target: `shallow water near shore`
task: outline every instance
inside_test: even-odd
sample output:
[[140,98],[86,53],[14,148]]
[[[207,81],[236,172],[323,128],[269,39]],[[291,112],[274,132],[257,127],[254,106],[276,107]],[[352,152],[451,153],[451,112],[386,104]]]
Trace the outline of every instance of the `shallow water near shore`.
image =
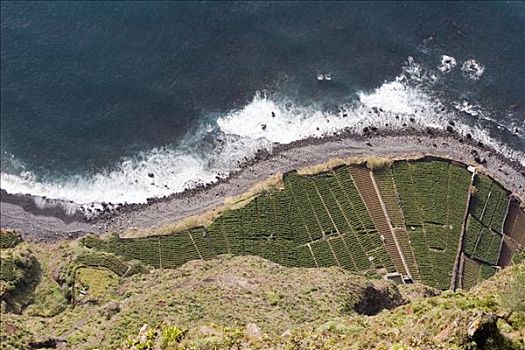
[[129,5],[110,3],[2,3],[2,157],[2,188],[11,193],[26,193],[80,203],[145,203],[147,198],[164,196],[227,176],[259,150],[313,136],[320,137],[345,130],[360,133],[367,127],[398,130],[411,126],[417,128],[453,126],[456,131],[473,137],[525,165],[525,98],[523,94],[525,37],[516,34],[525,31],[525,7],[522,3],[442,4],[405,3],[389,4],[242,3],[212,4],[136,3]]

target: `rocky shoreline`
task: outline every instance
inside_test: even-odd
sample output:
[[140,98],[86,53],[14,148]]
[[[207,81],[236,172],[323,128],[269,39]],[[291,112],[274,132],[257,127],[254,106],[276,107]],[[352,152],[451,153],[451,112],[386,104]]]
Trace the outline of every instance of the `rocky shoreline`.
[[310,138],[283,145],[276,145],[271,152],[262,149],[251,159],[247,159],[239,170],[210,184],[202,184],[183,192],[160,198],[148,199],[148,203],[125,205],[104,204],[95,218],[86,219],[80,211],[69,216],[61,205],[40,207],[31,195],[13,195],[1,190],[1,227],[18,229],[26,235],[28,239],[43,241],[75,237],[87,233],[121,232],[130,228],[142,230],[157,228],[212,209],[222,204],[226,198],[236,196],[245,192],[256,183],[278,172],[282,173],[306,166],[321,163],[333,158],[377,156],[398,159],[430,156],[434,156],[456,160],[471,165],[481,166],[488,175],[492,176],[522,201],[525,197],[525,168],[517,161],[509,159],[495,150],[475,140],[469,135],[464,136],[454,132],[453,123],[444,130],[427,128],[425,132],[412,127],[401,131],[380,131],[373,127],[365,127],[362,134],[346,132],[321,138]]

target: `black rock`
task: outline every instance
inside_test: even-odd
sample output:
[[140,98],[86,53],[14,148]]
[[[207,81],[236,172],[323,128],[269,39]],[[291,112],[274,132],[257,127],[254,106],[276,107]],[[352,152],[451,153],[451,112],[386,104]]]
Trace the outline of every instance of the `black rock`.
[[275,115],[276,117],[275,112],[272,111],[271,113],[272,117],[275,117]]
[[454,127],[455,126],[455,122],[451,120],[450,119],[449,124]]
[[446,128],[446,131],[450,133],[454,133],[454,130],[452,126],[448,125]]
[[267,125],[265,124],[261,124],[262,131],[263,129],[264,131],[267,127]]
[[474,159],[475,162],[479,164],[486,164],[486,159],[484,158],[480,158],[479,156],[475,156]]
[[154,176],[154,174],[152,173],[148,173],[148,176],[151,178],[155,177]]
[[369,128],[368,127],[364,127],[363,129],[363,133],[368,133],[369,132]]
[[367,142],[366,145],[370,147],[372,147],[372,144],[369,142]]
[[467,139],[470,139],[468,140],[472,139],[472,135],[469,133],[466,134]]

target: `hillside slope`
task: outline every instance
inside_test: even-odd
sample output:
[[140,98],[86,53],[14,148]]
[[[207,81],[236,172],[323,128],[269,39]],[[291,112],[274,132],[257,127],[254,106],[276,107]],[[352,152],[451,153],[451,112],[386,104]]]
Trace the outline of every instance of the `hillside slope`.
[[[258,257],[238,257],[224,256],[206,261],[192,261],[177,269],[167,270],[157,269],[145,274],[121,277],[105,268],[84,266],[78,269],[74,286],[77,297],[68,307],[57,308],[66,298],[46,295],[45,291],[61,290],[64,295],[67,289],[59,277],[78,252],[77,241],[51,246],[31,246],[42,267],[42,279],[35,291],[34,302],[19,314],[2,313],[2,349],[54,348],[79,349],[339,349],[434,349],[493,348],[524,349],[525,310],[509,314],[509,308],[517,309],[525,297],[523,289],[509,289],[508,285],[524,282],[525,276],[524,263],[509,267],[468,292],[441,292],[421,285],[397,286],[387,281],[353,274],[338,267],[324,268],[288,268]],[[476,338],[479,344],[486,343],[489,337],[488,347],[476,346]],[[517,306],[507,303],[508,299],[517,300]]]

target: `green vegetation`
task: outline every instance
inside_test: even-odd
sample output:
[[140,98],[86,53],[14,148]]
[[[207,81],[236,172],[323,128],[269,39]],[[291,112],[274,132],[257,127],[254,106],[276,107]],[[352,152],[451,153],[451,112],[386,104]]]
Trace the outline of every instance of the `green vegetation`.
[[82,254],[75,259],[75,263],[79,266],[102,267],[107,269],[113,272],[119,276],[123,277],[132,275],[136,273],[142,273],[148,271],[137,261],[133,261],[130,263],[126,262],[112,254],[101,252],[87,252]]
[[478,174],[475,179],[474,184],[476,190],[474,195],[470,212],[476,219],[481,222],[483,226],[501,234],[505,217],[509,203],[509,199],[507,196],[507,191],[504,189],[496,182],[487,176],[480,174]]
[[[186,229],[166,235],[135,238],[121,238],[115,235],[104,241],[91,235],[82,240],[86,247],[120,256],[125,260],[138,259],[141,263],[157,268],[176,268],[189,261],[197,259],[212,259],[222,254],[245,255],[257,255],[285,266],[318,267],[340,266],[350,271],[380,274],[398,272],[404,276],[407,272],[400,257],[402,256],[413,279],[440,289],[446,289],[450,287],[462,229],[466,226],[464,252],[467,256],[484,262],[487,266],[481,276],[489,276],[494,269],[489,267],[498,263],[502,241],[501,231],[508,204],[506,192],[489,177],[480,174],[475,177],[476,188],[469,207],[468,224],[464,224],[472,176],[462,164],[437,160],[381,162],[382,166],[373,166],[378,196],[382,200],[393,231],[384,224],[380,227],[385,236],[379,234],[372,217],[385,217],[378,201],[367,201],[369,209],[363,198],[376,190],[369,182],[369,170],[362,165],[342,165],[317,175],[299,175],[296,171],[283,175],[283,188],[269,190],[255,197],[242,207],[223,211],[209,226]],[[112,270],[122,276],[122,267],[114,266]]]
[[463,265],[462,288],[465,289],[469,289],[473,287],[483,280],[488,278],[492,276],[496,273],[496,268],[489,265],[469,258],[465,256]]
[[[502,232],[509,203],[506,192],[488,176],[470,174],[464,166],[451,162],[433,160],[380,162],[375,165],[341,165],[320,174],[291,172],[282,176],[282,186],[263,191],[243,204],[221,211],[204,227],[181,226],[170,234],[135,238],[122,238],[115,234],[103,239],[89,234],[79,241],[65,241],[50,245],[37,245],[23,242],[19,233],[3,231],[1,237],[2,348],[13,349],[54,346],[75,349],[343,349],[525,349],[524,271],[520,243]],[[397,285],[384,278],[400,278],[395,272],[421,283]],[[505,261],[513,261],[515,266],[499,271],[504,246]],[[449,288],[454,277],[458,291],[439,292]]]
[[453,268],[456,258],[458,244],[463,224],[463,219],[467,202],[468,190],[470,182],[470,173],[464,168],[456,165],[438,161],[431,161],[427,162],[397,162],[392,169],[410,241],[417,263],[422,282],[430,286],[445,289],[449,287]]
[[2,314],[6,311],[11,311],[19,313],[25,306],[32,302],[32,292],[40,280],[40,265],[27,243],[22,242],[18,235],[12,232],[7,232],[2,230],[0,235],[3,239],[2,244],[6,243],[0,252],[0,297]]
[[498,261],[500,251],[500,247],[502,243],[502,236],[486,227],[472,216],[469,216],[465,239],[464,252],[470,256],[483,261],[489,264],[496,265]]
[[[126,344],[128,339],[133,340],[144,323],[151,325],[159,337],[163,333],[170,344],[180,336],[174,336],[175,330],[168,330],[164,326],[176,326],[181,330],[206,327],[236,327],[255,320],[262,331],[277,335],[292,327],[307,323],[320,325],[327,319],[347,314],[365,297],[367,288],[380,288],[397,297],[394,284],[384,281],[368,281],[364,276],[357,276],[335,267],[314,270],[283,267],[262,258],[221,256],[217,259],[208,261],[198,260],[190,262],[177,269],[155,270],[148,274],[137,274],[123,279],[106,269],[79,267],[75,286],[77,298],[74,305],[55,315],[44,318],[25,312],[21,315],[7,314],[2,325],[12,325],[19,328],[18,334],[28,333],[23,338],[24,344],[33,341],[41,341],[48,337],[67,340],[68,347],[75,349],[113,349]],[[57,248],[45,247],[52,254],[56,254]]]
[[21,237],[20,233],[17,232],[12,230],[0,230],[0,249],[6,249],[13,248],[22,241],[22,237]]
[[[123,278],[104,268],[79,267],[77,287],[83,291],[83,298],[57,314],[43,317],[31,314],[27,309],[20,315],[4,314],[1,326],[2,347],[6,349],[28,349],[30,343],[59,342],[69,349],[266,349],[270,348],[299,349],[481,349],[484,343],[495,349],[525,349],[525,320],[523,280],[525,267],[522,263],[508,268],[467,292],[439,292],[417,285],[403,285],[402,289],[387,281],[366,279],[336,267],[309,269],[284,267],[258,257],[235,257],[223,256],[215,260],[190,262],[177,269],[155,271]],[[66,249],[78,250],[73,241],[70,247],[46,247],[37,253],[43,260]],[[371,317],[365,313],[378,311],[378,315]],[[383,304],[379,310],[371,310],[376,304]]]

